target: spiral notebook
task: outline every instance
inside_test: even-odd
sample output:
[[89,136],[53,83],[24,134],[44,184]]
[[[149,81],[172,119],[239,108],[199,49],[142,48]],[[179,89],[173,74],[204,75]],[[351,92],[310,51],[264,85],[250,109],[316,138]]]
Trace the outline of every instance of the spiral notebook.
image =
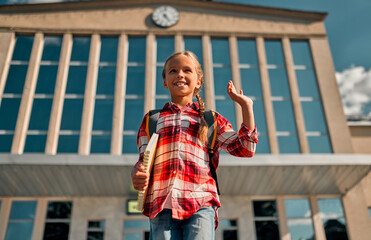
[[[147,172],[151,173],[152,168],[155,160],[156,154],[156,150],[158,139],[158,135],[157,133],[153,133],[148,144],[144,153],[143,163],[144,167],[144,171]],[[144,204],[146,199],[148,187],[144,190],[138,192],[138,209],[139,211],[143,211]]]

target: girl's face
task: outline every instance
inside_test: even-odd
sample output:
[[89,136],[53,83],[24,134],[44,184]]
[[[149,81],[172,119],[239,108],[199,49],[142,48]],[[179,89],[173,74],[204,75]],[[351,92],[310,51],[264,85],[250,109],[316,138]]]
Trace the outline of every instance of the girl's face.
[[178,55],[169,60],[164,69],[165,72],[164,87],[169,90],[173,101],[177,98],[182,97],[189,97],[191,102],[195,88],[199,89],[201,86],[201,79],[198,77],[195,63],[193,61],[190,57],[183,55]]

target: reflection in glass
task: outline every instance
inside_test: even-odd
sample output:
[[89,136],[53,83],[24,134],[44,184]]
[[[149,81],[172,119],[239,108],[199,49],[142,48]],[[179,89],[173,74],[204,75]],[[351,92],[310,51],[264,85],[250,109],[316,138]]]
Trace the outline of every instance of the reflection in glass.
[[43,240],[57,240],[55,239],[62,240],[68,240],[69,231],[70,225],[71,224],[63,222],[59,222],[57,223],[46,223],[45,226],[44,235]]
[[285,203],[286,215],[288,218],[292,218],[309,217],[311,216],[311,211],[308,199],[285,199]]
[[323,220],[323,224],[325,231],[326,236],[326,240],[348,240],[348,237],[345,223],[345,219],[331,219],[327,220]]
[[233,227],[237,226],[237,220],[233,220],[232,218],[232,220],[228,219],[222,219],[221,222],[221,226],[224,227]]
[[313,225],[311,219],[289,219],[288,222],[288,228],[291,236],[291,240],[314,240],[314,234]]
[[31,240],[32,236],[33,228],[34,224],[33,222],[35,217],[36,211],[37,201],[13,201],[12,203],[11,212],[9,218],[5,240],[14,240],[12,239],[21,240]]
[[32,222],[9,222],[7,229],[5,240],[30,240],[32,239],[32,235],[34,223]]
[[70,219],[72,211],[72,202],[49,202],[48,204],[47,215],[47,219]]
[[74,36],[73,39],[73,43],[71,57],[71,61],[77,61],[84,62],[88,62],[90,49],[90,44],[91,40],[90,36]]
[[44,46],[42,58],[42,61],[53,61],[58,63],[59,61],[61,50],[62,43],[63,39],[62,36],[56,36],[46,35],[44,38]]
[[255,221],[255,225],[256,233],[257,240],[278,240],[280,239],[278,225],[278,221]]
[[34,219],[36,211],[37,202],[35,201],[14,201],[12,204],[11,212],[10,217],[9,219],[12,220],[21,219],[26,220],[24,219],[32,220]]
[[124,228],[149,228],[149,221],[147,220],[131,220],[127,221],[124,221]]
[[223,230],[223,240],[237,240],[238,238],[237,230]]
[[272,217],[276,217],[278,216],[277,213],[276,202],[273,200],[268,201],[260,200],[257,200],[253,201],[254,216],[257,217],[268,217],[268,216]]
[[321,216],[326,217],[324,218],[333,217],[340,217],[344,216],[343,208],[342,206],[341,199],[339,198],[325,198],[321,199],[318,199],[318,205],[320,212]]

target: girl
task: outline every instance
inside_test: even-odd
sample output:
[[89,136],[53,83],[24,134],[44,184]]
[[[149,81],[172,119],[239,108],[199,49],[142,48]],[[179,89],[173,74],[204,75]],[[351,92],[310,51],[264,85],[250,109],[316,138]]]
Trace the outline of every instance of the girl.
[[[138,134],[137,142],[139,151],[139,160],[134,166],[131,174],[133,185],[136,190],[142,190],[149,187],[143,214],[150,218],[150,239],[214,239],[214,232],[218,221],[216,211],[220,206],[219,198],[215,181],[210,174],[209,161],[213,161],[214,165],[218,165],[220,151],[224,150],[231,155],[242,157],[253,157],[257,140],[257,133],[254,122],[253,107],[253,101],[243,94],[242,90],[238,94],[231,80],[228,84],[227,91],[231,99],[241,106],[243,114],[243,122],[238,134],[233,130],[231,124],[223,117],[215,112],[217,124],[217,138],[215,144],[216,150],[211,160],[209,159],[207,145],[207,133],[208,129],[204,114],[205,109],[204,103],[199,94],[203,81],[203,72],[197,58],[192,52],[187,51],[173,54],[166,60],[162,74],[165,89],[169,89],[171,96],[171,102],[165,104],[161,111],[157,124],[157,131],[159,138],[157,148],[156,161],[151,178],[143,169],[143,153],[148,142],[145,119],[141,124]],[[198,104],[192,102],[193,96],[197,98]]]

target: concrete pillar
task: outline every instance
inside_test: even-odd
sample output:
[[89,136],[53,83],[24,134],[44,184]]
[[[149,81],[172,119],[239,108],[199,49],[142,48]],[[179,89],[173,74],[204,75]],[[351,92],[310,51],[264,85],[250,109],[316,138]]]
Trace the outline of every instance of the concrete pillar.
[[307,139],[306,135],[305,124],[302,109],[301,107],[300,96],[294,66],[291,48],[290,41],[288,37],[284,37],[282,40],[283,50],[286,66],[286,68],[290,90],[292,102],[297,129],[301,153],[309,153],[309,148]]
[[13,53],[16,40],[15,39],[15,34],[12,32],[1,32],[0,35],[0,106],[2,101],[2,97],[6,83],[7,78],[11,60]]
[[279,224],[280,239],[283,240],[291,240],[291,236],[288,227],[286,214],[284,198],[282,196],[278,196],[276,199],[277,208]]
[[[230,36],[229,39],[230,52],[231,62],[232,79],[236,89],[238,93],[242,88],[240,73],[239,66],[238,51],[237,44],[237,40],[235,36]],[[236,119],[237,129],[239,128],[243,121],[241,108],[239,104],[235,102],[235,111]]]
[[123,34],[119,37],[118,52],[118,57],[117,61],[115,89],[114,99],[114,103],[113,124],[112,129],[111,150],[111,154],[116,155],[121,155],[122,153],[123,132],[125,105],[126,86],[127,78],[128,52],[129,45],[127,35]]
[[4,240],[6,235],[6,232],[8,224],[8,220],[10,215],[11,207],[12,202],[10,198],[3,198],[0,210],[0,240]]
[[35,218],[33,231],[32,236],[32,240],[43,240],[45,221],[47,213],[48,202],[47,199],[43,198],[39,198],[37,202],[37,206]]
[[150,110],[155,108],[156,80],[156,50],[157,46],[155,38],[155,36],[152,32],[147,35],[146,44],[146,55],[145,78],[145,82],[144,105],[144,114],[145,114]]
[[22,154],[24,147],[32,109],[33,102],[39,70],[44,42],[44,38],[43,33],[38,32],[35,35],[30,59],[26,77],[21,101],[14,135],[11,152],[13,154]]
[[256,42],[257,40],[257,50],[261,80],[262,87],[262,91],[266,117],[268,134],[268,139],[269,141],[271,154],[279,154],[278,141],[276,135],[276,128],[274,115],[273,106],[271,99],[271,94],[269,78],[267,67],[265,48],[264,43],[264,39],[261,37],[257,37]]
[[205,34],[202,37],[203,56],[204,78],[205,100],[206,108],[215,110],[216,109],[215,104],[215,100],[214,81],[212,65],[212,57],[210,40],[210,36]]
[[344,115],[342,103],[335,75],[335,71],[327,38],[311,38],[309,41],[312,54],[314,67],[322,100],[326,120],[333,151],[335,153],[353,153],[350,131],[347,124],[346,116]]
[[63,43],[61,49],[61,53],[59,61],[59,65],[57,75],[53,101],[50,118],[47,139],[45,151],[46,154],[55,155],[57,151],[59,133],[60,129],[63,107],[66,87],[71,55],[73,41],[72,40],[72,34],[68,33],[63,35]]
[[325,232],[322,221],[319,208],[318,205],[317,198],[313,196],[312,195],[309,199],[310,201],[310,205],[312,212],[312,216],[313,224],[315,235],[315,239],[326,239]]
[[175,36],[175,52],[179,52],[184,51],[184,45],[183,36],[179,33],[178,32]]
[[99,66],[100,48],[101,44],[100,35],[96,34],[93,34],[90,49],[89,58],[85,91],[83,109],[80,134],[78,154],[83,155],[87,155],[90,153],[91,141],[91,135],[93,122],[95,102],[95,97],[96,93],[98,70]]

